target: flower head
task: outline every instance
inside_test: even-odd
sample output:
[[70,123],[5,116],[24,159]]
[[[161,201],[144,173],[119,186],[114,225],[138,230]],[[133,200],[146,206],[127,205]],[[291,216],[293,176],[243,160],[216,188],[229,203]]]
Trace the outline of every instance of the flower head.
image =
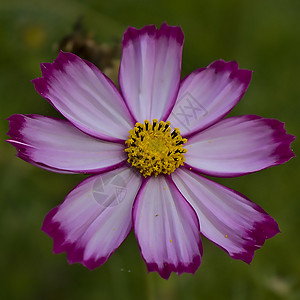
[[277,223],[265,211],[241,194],[207,179],[204,175],[227,177],[239,176],[286,162],[295,155],[289,148],[294,136],[286,134],[283,122],[252,115],[224,118],[243,96],[250,82],[251,71],[239,69],[237,62],[215,61],[207,67],[195,71],[182,80],[180,79],[183,36],[181,29],[163,24],[159,30],[154,26],[147,26],[141,29],[128,28],[124,35],[119,78],[120,90],[95,66],[73,54],[61,52],[53,63],[45,63],[41,65],[43,77],[33,80],[36,90],[64,116],[65,120],[36,115],[14,115],[10,117],[9,142],[16,147],[19,157],[44,169],[60,173],[83,173],[92,174],[69,193],[63,203],[54,209],[46,216],[42,229],[54,239],[54,253],[66,252],[69,263],[79,262],[91,269],[101,266],[121,244],[133,228],[143,257],[149,271],[157,271],[164,278],[168,278],[173,271],[179,274],[186,272],[194,273],[200,265],[202,254],[201,233],[234,258],[250,263],[256,250],[268,239],[279,233]]

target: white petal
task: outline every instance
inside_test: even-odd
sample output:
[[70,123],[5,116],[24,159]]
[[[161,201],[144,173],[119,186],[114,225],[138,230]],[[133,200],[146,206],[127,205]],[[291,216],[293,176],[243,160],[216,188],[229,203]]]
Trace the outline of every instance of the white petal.
[[178,127],[182,135],[186,136],[190,136],[194,133],[204,129],[222,119],[238,102],[244,94],[250,82],[252,71],[239,69],[237,62],[225,62],[222,60],[218,60],[209,65],[207,68],[197,70],[186,77],[181,83],[176,103],[168,119],[172,124],[173,127]]
[[120,94],[115,86],[97,67],[73,54],[61,52],[53,64],[41,64],[43,77],[33,80],[36,89],[42,97],[46,98],[58,111],[77,127],[86,133],[95,137],[111,141],[127,140],[128,136],[128,131],[135,125]]
[[167,279],[172,271],[179,273],[186,272],[194,273],[200,265],[202,250],[198,220],[193,210],[179,192],[172,181],[166,179],[164,175],[156,177],[151,177],[141,188],[134,205],[133,215],[134,229],[141,251],[141,253],[147,265],[149,271],[157,271],[163,278]]
[[177,96],[180,78],[182,49],[183,43],[183,34],[180,27],[173,27],[163,24],[159,30],[152,26],[147,26],[139,30],[129,27],[124,35],[119,79],[121,91],[130,110],[137,121],[142,122],[147,118],[151,121],[155,118],[161,120],[168,116],[173,106]]
[[54,239],[54,253],[67,252],[68,261],[71,263],[79,262],[91,269],[93,269],[103,264],[120,245],[128,235],[132,227],[132,219],[131,215],[133,203],[141,183],[141,176],[137,174],[127,167],[90,177],[81,183],[68,195],[63,203],[54,209],[46,216],[42,230]]
[[63,173],[91,173],[100,172],[115,168],[126,160],[126,156],[124,152],[124,145],[117,143],[108,142],[94,138],[83,133],[67,121],[53,118],[36,115],[14,115],[9,118],[10,124],[10,129],[8,134],[12,137],[8,141],[17,148],[19,157],[31,163],[40,167],[54,172]]
[[185,155],[186,159],[186,166],[203,173],[214,176],[229,177],[238,176],[257,171],[272,166],[284,163],[294,156],[289,144],[294,140],[293,136],[286,134],[283,123],[273,119],[265,119],[258,116],[251,115],[241,116],[228,118],[221,121],[207,129],[189,138],[186,145],[187,151]]
[[191,205],[197,214],[200,224],[201,233],[228,253],[233,259],[240,259],[248,263],[252,260],[255,250],[259,249],[264,243],[266,239],[271,238],[279,232],[278,226],[274,219],[270,216],[257,205],[242,195],[235,191],[218,184],[190,171],[181,168],[172,173],[172,178],[179,190]]

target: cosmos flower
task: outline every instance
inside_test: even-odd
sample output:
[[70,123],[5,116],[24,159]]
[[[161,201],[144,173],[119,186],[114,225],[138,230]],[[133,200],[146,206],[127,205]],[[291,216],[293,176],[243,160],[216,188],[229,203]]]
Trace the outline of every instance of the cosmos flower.
[[156,271],[165,279],[172,273],[195,272],[201,263],[202,251],[201,234],[235,258],[250,263],[256,250],[262,246],[266,240],[279,232],[277,223],[261,208],[239,193],[212,181],[203,176],[232,177],[247,174],[286,162],[295,155],[289,148],[294,136],[286,134],[283,123],[253,115],[248,115],[224,118],[240,100],[248,87],[252,72],[239,68],[237,63],[218,60],[206,67],[195,71],[182,80],[180,79],[183,36],[181,29],[163,24],[159,30],[154,26],[147,26],[139,30],[131,27],[124,33],[119,78],[120,90],[94,65],[70,53],[61,52],[53,63],[41,63],[43,77],[33,80],[36,90],[64,116],[65,120],[36,115],[14,115],[10,117],[9,142],[16,147],[19,158],[47,170],[59,173],[83,173],[92,175],[83,181],[70,192],[62,204],[55,208],[46,216],[42,230],[54,239],[54,253],[66,252],[69,263],[79,262],[91,269],[101,266],[120,245],[133,228],[143,258],[149,271]]

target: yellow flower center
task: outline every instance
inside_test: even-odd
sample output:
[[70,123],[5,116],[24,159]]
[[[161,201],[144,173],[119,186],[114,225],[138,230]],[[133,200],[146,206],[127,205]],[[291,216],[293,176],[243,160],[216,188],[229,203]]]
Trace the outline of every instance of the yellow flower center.
[[188,151],[183,146],[187,141],[187,139],[181,137],[179,129],[175,128],[171,134],[170,122],[158,121],[154,118],[152,125],[148,120],[144,120],[144,124],[136,123],[134,128],[129,131],[129,137],[125,143],[127,147],[125,151],[128,155],[128,163],[139,170],[145,177],[153,175],[156,176],[160,174],[171,174],[176,169],[184,163],[185,159],[184,154]]

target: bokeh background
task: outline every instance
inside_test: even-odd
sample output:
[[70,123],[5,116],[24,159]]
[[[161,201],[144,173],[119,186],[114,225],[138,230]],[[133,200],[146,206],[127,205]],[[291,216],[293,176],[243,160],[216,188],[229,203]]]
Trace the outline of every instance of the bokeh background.
[[[262,249],[258,250],[251,265],[231,259],[228,255],[205,239],[203,263],[195,275],[184,274],[179,277],[173,274],[167,282],[154,273],[148,274],[139,253],[137,244],[132,234],[105,265],[91,272],[78,264],[68,265],[65,254],[52,255],[52,240],[40,230],[44,217],[49,210],[60,203],[71,188],[85,177],[80,175],[62,175],[47,172],[30,165],[15,157],[16,150],[5,142],[8,123],[5,119],[15,113],[33,113],[54,116],[58,113],[36,93],[30,80],[41,75],[39,62],[52,62],[64,37],[69,38],[75,23],[81,15],[84,31],[80,33],[93,45],[100,44],[104,52],[115,48],[127,26],[141,27],[147,24],[159,25],[166,20],[171,25],[180,25],[186,35],[183,56],[183,76],[197,68],[205,66],[216,59],[237,60],[241,67],[254,70],[252,82],[244,98],[230,115],[255,114],[284,121],[288,132],[299,136],[300,48],[300,2],[296,0],[257,0],[247,1],[235,0],[185,1],[91,0],[53,0],[49,1],[21,0],[4,1],[0,0],[0,83],[1,111],[0,126],[1,131],[0,156],[1,175],[0,186],[0,299],[211,299],[300,299],[300,246],[299,237],[300,221],[299,177],[300,167],[297,158],[283,165],[239,178],[216,180],[223,184],[242,192],[270,213],[279,223],[281,234],[266,242]],[[119,54],[115,50],[112,65],[118,62]],[[299,139],[294,142],[294,151],[299,153]]]

